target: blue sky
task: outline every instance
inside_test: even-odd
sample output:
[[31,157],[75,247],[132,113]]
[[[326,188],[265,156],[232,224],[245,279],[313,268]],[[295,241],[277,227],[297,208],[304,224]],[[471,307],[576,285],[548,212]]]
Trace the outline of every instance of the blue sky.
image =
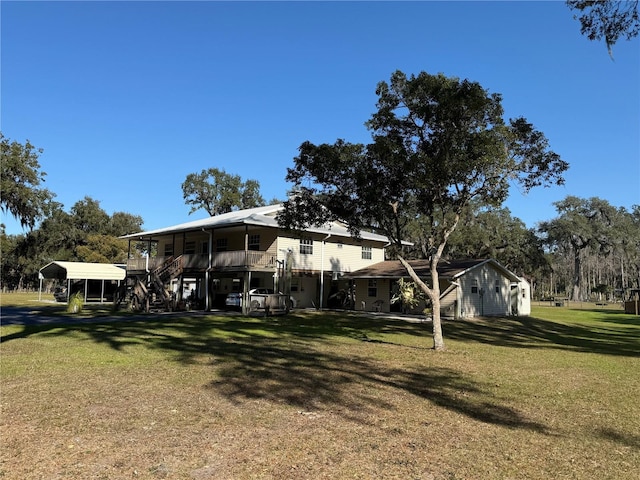
[[[392,71],[440,73],[476,81],[491,92],[502,94],[506,117],[524,116],[546,135],[552,148],[570,163],[565,186],[534,190],[525,196],[515,188],[505,205],[530,228],[556,215],[552,203],[571,195],[602,198],[616,206],[629,208],[640,203],[640,41],[618,41],[611,60],[603,43],[586,40],[564,2],[1,2],[1,129],[5,137],[45,149],[39,160],[47,183],[68,212],[74,203],[90,195],[108,213],[122,211],[141,216],[147,230],[207,217],[203,210],[190,215],[180,187],[188,174],[214,167],[260,182],[264,199],[284,198],[290,186],[283,180],[301,142],[332,143],[339,137],[351,142],[367,142],[371,137],[363,124],[375,110],[377,82],[389,79]],[[10,235],[23,231],[12,218],[1,216]]]

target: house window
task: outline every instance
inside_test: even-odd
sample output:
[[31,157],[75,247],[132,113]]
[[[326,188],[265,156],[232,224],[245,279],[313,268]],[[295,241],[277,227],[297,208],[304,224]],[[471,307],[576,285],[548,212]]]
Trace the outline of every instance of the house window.
[[203,254],[207,254],[208,252],[208,243],[207,241],[203,241],[201,245],[201,253]]
[[362,246],[362,250],[361,257],[362,259],[366,259],[371,260],[372,258],[372,247],[370,246]]
[[495,282],[495,291],[496,293],[500,293],[500,281],[496,279]]
[[471,291],[473,293],[478,293],[478,280],[474,279],[472,282]]
[[377,297],[377,280],[375,279],[369,279],[368,282],[368,296],[371,297]]
[[189,242],[185,242],[185,246],[184,253],[187,254],[194,254],[196,250],[196,242],[194,241],[187,241]]
[[167,257],[173,256],[174,252],[173,244],[165,244],[164,249],[164,256]]
[[310,238],[301,238],[300,241],[300,254],[307,255],[312,255],[313,253],[313,240]]
[[227,251],[228,246],[228,242],[227,238],[220,238],[216,240],[216,251],[219,252],[223,252]]
[[259,251],[260,249],[260,235],[258,234],[252,234],[254,235],[249,235],[248,240],[248,250]]

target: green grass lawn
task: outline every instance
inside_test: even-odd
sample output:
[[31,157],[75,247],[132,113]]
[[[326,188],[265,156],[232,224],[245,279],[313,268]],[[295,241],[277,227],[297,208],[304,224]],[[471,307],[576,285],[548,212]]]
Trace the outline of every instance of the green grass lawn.
[[[530,318],[494,318],[443,323],[447,351],[438,354],[431,349],[430,325],[336,313],[301,312],[270,319],[215,315],[161,318],[151,315],[142,320],[32,327],[2,326],[0,351],[1,413],[0,435],[2,439],[0,479],[344,479],[634,479],[638,478],[640,452],[640,319],[616,310],[536,306]],[[9,296],[2,296],[3,307],[13,302]]]

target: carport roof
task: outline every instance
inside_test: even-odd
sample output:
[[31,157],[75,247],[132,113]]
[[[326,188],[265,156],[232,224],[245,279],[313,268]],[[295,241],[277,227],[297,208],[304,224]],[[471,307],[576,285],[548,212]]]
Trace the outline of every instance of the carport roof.
[[76,280],[80,279],[99,280],[124,280],[126,275],[126,270],[113,264],[91,263],[60,261],[54,261],[40,269],[41,278],[64,280],[71,279]]

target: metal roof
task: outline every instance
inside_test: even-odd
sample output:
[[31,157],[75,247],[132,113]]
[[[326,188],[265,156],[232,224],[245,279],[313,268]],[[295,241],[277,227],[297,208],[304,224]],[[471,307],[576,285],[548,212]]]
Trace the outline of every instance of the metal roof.
[[40,269],[41,278],[64,280],[70,279],[77,280],[81,279],[98,280],[124,280],[127,271],[122,267],[112,264],[91,263],[60,261],[54,261]]
[[[263,227],[280,228],[274,215],[285,207],[280,204],[261,207],[234,211],[223,214],[159,229],[130,234],[119,238],[146,240],[159,236],[174,233],[243,225],[249,225]],[[341,237],[352,237],[347,227],[337,222],[333,222],[327,225],[316,227],[310,227],[304,230],[310,233],[329,234]],[[363,231],[359,233],[362,239],[388,243],[388,237],[369,232]]]
[[[504,276],[512,281],[519,281],[519,277],[492,259],[470,259],[464,260],[441,261],[438,266],[438,273],[441,279],[455,280],[466,273],[484,264],[488,264],[497,270],[501,272]],[[408,277],[408,273],[402,264],[397,260],[390,260],[377,263],[367,267],[345,274],[344,278],[404,278]],[[430,264],[429,260],[408,260],[409,263],[419,277],[424,278],[430,278]]]

